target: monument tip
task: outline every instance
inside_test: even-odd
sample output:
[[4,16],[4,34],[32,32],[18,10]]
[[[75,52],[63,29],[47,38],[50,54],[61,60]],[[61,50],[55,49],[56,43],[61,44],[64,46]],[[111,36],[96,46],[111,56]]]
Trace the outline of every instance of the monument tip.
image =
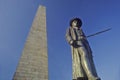
[[39,8],[43,7],[41,8],[47,8],[43,5],[39,5]]

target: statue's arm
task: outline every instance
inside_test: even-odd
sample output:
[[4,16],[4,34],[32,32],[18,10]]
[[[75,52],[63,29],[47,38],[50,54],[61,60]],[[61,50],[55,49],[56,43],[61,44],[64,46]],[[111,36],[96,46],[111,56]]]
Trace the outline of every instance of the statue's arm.
[[73,40],[71,36],[70,29],[69,27],[66,32],[66,38],[67,42],[71,45],[73,44]]

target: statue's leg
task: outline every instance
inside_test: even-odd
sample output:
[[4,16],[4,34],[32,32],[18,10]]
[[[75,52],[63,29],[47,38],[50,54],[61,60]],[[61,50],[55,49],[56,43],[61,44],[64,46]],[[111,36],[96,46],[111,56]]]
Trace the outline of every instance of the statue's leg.
[[92,72],[92,67],[90,63],[87,50],[83,47],[79,47],[78,50],[78,51],[81,55],[81,57],[82,65],[88,77],[88,80],[97,80],[98,77],[96,76],[92,73],[93,71]]
[[72,46],[72,68],[73,70],[72,71],[73,79],[76,79],[77,80],[78,77],[85,77],[85,73],[82,67],[81,60],[80,62],[81,58],[79,55],[77,48],[73,48]]
[[72,76],[73,80],[76,80],[77,79],[76,68],[76,64],[75,66],[76,62],[76,61],[74,53],[75,53],[75,49],[71,46],[72,56]]

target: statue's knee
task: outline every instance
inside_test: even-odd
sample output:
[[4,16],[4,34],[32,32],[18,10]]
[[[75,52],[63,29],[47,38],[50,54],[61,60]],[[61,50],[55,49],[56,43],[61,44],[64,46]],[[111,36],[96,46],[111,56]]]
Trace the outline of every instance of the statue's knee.
[[88,57],[87,53],[84,53],[83,52],[82,57],[87,58],[88,58]]

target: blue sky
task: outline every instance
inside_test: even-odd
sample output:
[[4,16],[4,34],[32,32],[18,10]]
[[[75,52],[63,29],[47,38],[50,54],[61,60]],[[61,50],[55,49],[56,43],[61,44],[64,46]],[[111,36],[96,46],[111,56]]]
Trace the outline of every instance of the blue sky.
[[12,80],[13,75],[15,71],[24,47],[25,42],[33,20],[37,9],[39,5],[43,5],[46,6],[47,16],[47,23],[48,45],[49,75],[49,80],[71,80],[72,78],[72,74],[71,51],[69,46],[65,39],[65,36],[66,30],[69,25],[69,20],[74,17],[78,17],[82,19],[83,23],[82,27],[86,35],[88,35],[95,32],[103,30],[110,27],[112,28],[112,30],[108,32],[92,37],[88,39],[89,42],[93,52],[94,60],[98,74],[102,79],[103,80],[119,80],[120,78],[120,53],[119,55],[120,49],[120,36],[119,38],[120,30],[120,1],[118,0],[66,0],[0,0],[0,80]]

